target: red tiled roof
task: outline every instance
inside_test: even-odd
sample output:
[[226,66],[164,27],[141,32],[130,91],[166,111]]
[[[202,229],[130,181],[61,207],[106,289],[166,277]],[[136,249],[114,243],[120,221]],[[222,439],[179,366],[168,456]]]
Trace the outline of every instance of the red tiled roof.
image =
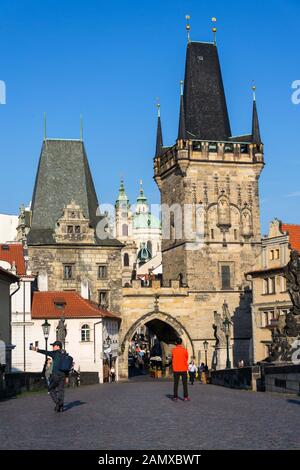
[[[98,307],[96,303],[90,301],[82,298],[76,291],[63,291],[61,292],[34,292],[32,306],[32,318],[39,319],[59,318],[63,316],[66,318],[81,318],[104,317],[119,318],[118,316],[101,308]],[[56,303],[63,304],[62,308],[57,308]]]
[[15,262],[17,273],[20,276],[27,274],[26,273],[24,255],[23,247],[22,244],[18,243],[16,244],[0,244],[0,260],[3,261],[7,262],[12,266]]
[[300,225],[286,224],[282,223],[281,227],[284,232],[288,232],[289,234],[289,239],[292,249],[297,250],[300,255]]

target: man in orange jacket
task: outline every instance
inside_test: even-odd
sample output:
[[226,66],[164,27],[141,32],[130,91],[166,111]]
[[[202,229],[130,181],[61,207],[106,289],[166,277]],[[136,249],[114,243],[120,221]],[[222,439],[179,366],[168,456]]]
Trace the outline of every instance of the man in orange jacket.
[[188,351],[182,345],[182,339],[178,338],[175,343],[176,347],[172,351],[172,365],[174,377],[174,391],[173,400],[176,401],[178,400],[178,390],[180,375],[182,378],[184,394],[184,401],[190,401],[190,398],[188,396],[187,375],[188,365]]

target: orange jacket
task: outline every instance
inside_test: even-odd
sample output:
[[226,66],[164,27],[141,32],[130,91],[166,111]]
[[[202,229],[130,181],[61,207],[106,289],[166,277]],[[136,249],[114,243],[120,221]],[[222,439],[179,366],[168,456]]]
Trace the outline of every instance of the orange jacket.
[[188,351],[181,345],[177,345],[172,351],[172,367],[174,372],[186,372],[188,369]]

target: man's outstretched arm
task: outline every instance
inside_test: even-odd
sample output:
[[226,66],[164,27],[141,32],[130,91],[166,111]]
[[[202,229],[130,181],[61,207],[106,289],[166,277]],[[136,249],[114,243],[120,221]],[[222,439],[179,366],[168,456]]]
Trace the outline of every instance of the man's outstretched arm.
[[30,350],[32,350],[42,354],[46,355],[50,357],[54,357],[55,353],[55,351],[48,351],[44,350],[34,347]]

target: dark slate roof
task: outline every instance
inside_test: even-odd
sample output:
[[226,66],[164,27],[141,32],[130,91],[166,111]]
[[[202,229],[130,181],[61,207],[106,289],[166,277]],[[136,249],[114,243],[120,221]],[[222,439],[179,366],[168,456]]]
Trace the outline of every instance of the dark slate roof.
[[187,138],[185,120],[184,101],[183,95],[181,95],[180,98],[180,114],[179,119],[178,136],[178,140],[186,140]]
[[187,47],[184,89],[184,106],[187,137],[192,139],[222,141],[228,141],[231,135],[230,124],[227,109],[222,77],[217,49],[215,45],[210,43],[190,42]]
[[[32,202],[32,223],[30,231],[28,235],[28,245],[56,244],[53,235],[57,220],[62,217],[64,207],[73,201],[77,204],[81,206],[85,217],[90,219],[91,225],[94,229],[101,218],[97,215],[98,201],[83,142],[79,140],[49,139],[43,142],[35,183]],[[120,242],[114,239],[100,240],[96,237],[96,244],[108,246],[123,246]]]
[[235,142],[248,143],[252,143],[252,135],[247,134],[249,135],[234,136],[229,139],[230,141]]
[[159,115],[158,117],[157,126],[157,130],[156,147],[156,151],[155,156],[157,157],[161,155],[163,147],[163,138],[161,124],[161,119]]
[[253,142],[257,144],[261,144],[262,143],[260,133],[259,121],[258,116],[257,108],[256,104],[256,100],[254,100],[253,103],[253,109],[252,128],[252,134]]

